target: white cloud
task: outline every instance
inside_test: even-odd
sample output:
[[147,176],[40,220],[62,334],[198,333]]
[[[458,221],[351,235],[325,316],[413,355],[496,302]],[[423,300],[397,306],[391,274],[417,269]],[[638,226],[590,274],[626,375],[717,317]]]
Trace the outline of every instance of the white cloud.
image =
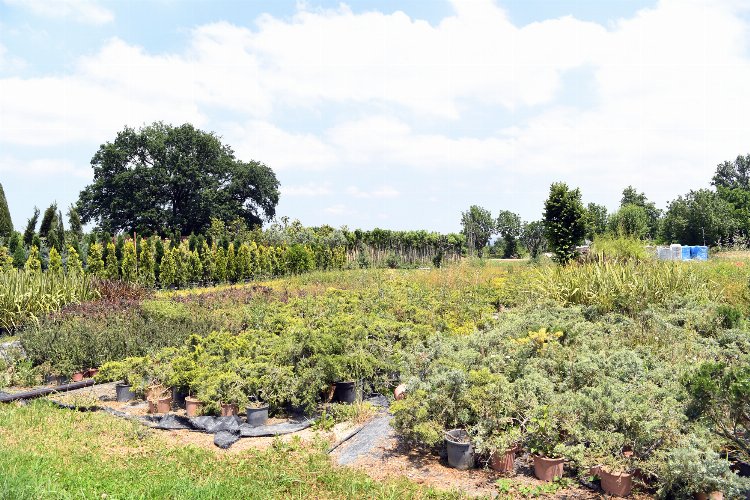
[[252,120],[242,124],[227,125],[224,137],[234,148],[239,158],[246,159],[252,158],[265,163],[278,170],[319,170],[332,167],[338,163],[337,152],[329,145],[313,134],[290,133],[270,123],[260,120]]
[[307,197],[318,197],[327,196],[332,194],[331,186],[330,182],[319,183],[313,182],[301,185],[291,185],[287,186],[283,185],[279,188],[282,196]]
[[374,198],[378,199],[383,198],[394,198],[399,196],[401,192],[390,186],[384,186],[370,190],[362,190],[355,186],[349,186],[346,190],[347,194],[353,197],[367,199]]
[[323,210],[326,214],[335,215],[343,215],[349,212],[346,206],[342,204],[337,204],[332,206],[327,207]]
[[36,15],[54,18],[69,18],[82,23],[89,24],[99,25],[108,23],[114,21],[114,14],[109,10],[97,4],[96,0],[4,0],[6,4],[15,6],[27,9]]
[[61,159],[42,158],[25,161],[9,156],[0,157],[0,173],[19,176],[32,176],[37,178],[54,176],[69,177],[71,176],[82,179],[91,179],[93,175],[92,170],[88,165],[82,166],[76,165],[70,161]]

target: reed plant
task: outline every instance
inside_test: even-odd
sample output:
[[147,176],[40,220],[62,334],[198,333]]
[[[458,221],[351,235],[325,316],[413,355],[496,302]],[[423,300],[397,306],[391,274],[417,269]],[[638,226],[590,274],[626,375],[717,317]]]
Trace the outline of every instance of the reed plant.
[[98,291],[87,275],[73,273],[67,274],[57,273],[38,273],[15,269],[0,272],[0,332],[10,333],[29,321],[36,321],[40,317],[58,310],[68,304],[80,302],[98,297]]
[[553,300],[564,305],[594,306],[602,312],[618,311],[628,314],[640,311],[651,305],[667,303],[671,299],[680,296],[700,301],[716,300],[721,294],[721,288],[716,284],[706,279],[702,272],[690,263],[627,260],[629,261],[603,261],[563,266],[543,266],[536,269],[529,277],[522,292],[532,301]]

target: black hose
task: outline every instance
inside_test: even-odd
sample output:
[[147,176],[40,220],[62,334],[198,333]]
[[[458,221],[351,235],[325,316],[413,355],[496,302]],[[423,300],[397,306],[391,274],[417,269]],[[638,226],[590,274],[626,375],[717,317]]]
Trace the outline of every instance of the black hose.
[[94,379],[87,379],[82,381],[51,387],[40,388],[12,394],[4,394],[0,395],[0,403],[5,403],[27,399],[33,399],[55,393],[66,392],[92,386],[96,383]]

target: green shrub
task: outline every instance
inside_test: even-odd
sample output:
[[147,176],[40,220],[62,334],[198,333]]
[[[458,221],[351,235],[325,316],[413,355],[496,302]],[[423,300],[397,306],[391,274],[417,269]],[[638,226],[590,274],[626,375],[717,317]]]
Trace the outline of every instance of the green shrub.
[[716,317],[723,328],[730,329],[738,327],[743,319],[743,314],[739,307],[728,304],[722,304],[716,308]]
[[301,274],[313,270],[315,267],[315,260],[314,253],[307,247],[296,243],[287,249],[285,257],[286,268],[289,273],[294,274]]

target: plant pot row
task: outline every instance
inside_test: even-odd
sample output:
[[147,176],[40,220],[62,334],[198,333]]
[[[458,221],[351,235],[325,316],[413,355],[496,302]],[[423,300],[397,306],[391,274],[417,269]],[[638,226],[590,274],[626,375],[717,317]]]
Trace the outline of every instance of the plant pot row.
[[[466,470],[474,467],[474,451],[468,435],[463,429],[454,429],[446,432],[445,437],[448,465],[460,470]],[[601,467],[591,470],[600,477],[602,489],[608,494],[616,496],[626,496],[630,494],[632,487],[632,475],[627,473],[613,473]],[[548,482],[564,476],[564,458],[550,458],[537,455],[533,455],[533,468],[535,476],[540,480]],[[506,474],[514,472],[516,455],[519,450],[517,446],[501,452],[491,453],[489,460],[489,466],[495,471]]]
[[[466,470],[474,467],[474,452],[468,435],[463,429],[455,429],[447,432],[445,437],[448,465],[460,470]],[[605,493],[619,497],[626,497],[631,493],[633,484],[633,475],[625,472],[613,472],[602,466],[591,468],[591,473],[599,477],[601,486]],[[540,480],[550,482],[564,475],[564,458],[550,458],[533,455],[533,468],[535,476]],[[519,450],[517,446],[501,452],[495,452],[490,455],[489,466],[495,471],[506,474],[514,472],[516,455]],[[707,493],[700,493],[695,495],[695,500],[723,500],[723,493],[718,491]]]
[[[98,374],[99,369],[94,368],[88,368],[90,369],[78,371],[72,374],[70,378],[71,382],[79,382],[87,378],[91,378]],[[56,377],[58,383],[59,385],[61,377]]]
[[[179,404],[183,400],[187,417],[197,417],[201,412],[203,404],[199,399],[188,396],[183,398],[175,391],[171,394],[162,386],[152,386],[146,392],[146,397],[149,407],[149,413],[169,413],[172,409],[173,403]],[[269,406],[265,405],[246,406],[247,423],[252,426],[262,426],[267,422]],[[116,394],[116,401],[121,402],[127,402],[135,399],[136,395],[129,384],[120,383],[115,386]],[[225,404],[221,403],[221,417],[232,416],[237,416],[240,408],[235,404]]]

